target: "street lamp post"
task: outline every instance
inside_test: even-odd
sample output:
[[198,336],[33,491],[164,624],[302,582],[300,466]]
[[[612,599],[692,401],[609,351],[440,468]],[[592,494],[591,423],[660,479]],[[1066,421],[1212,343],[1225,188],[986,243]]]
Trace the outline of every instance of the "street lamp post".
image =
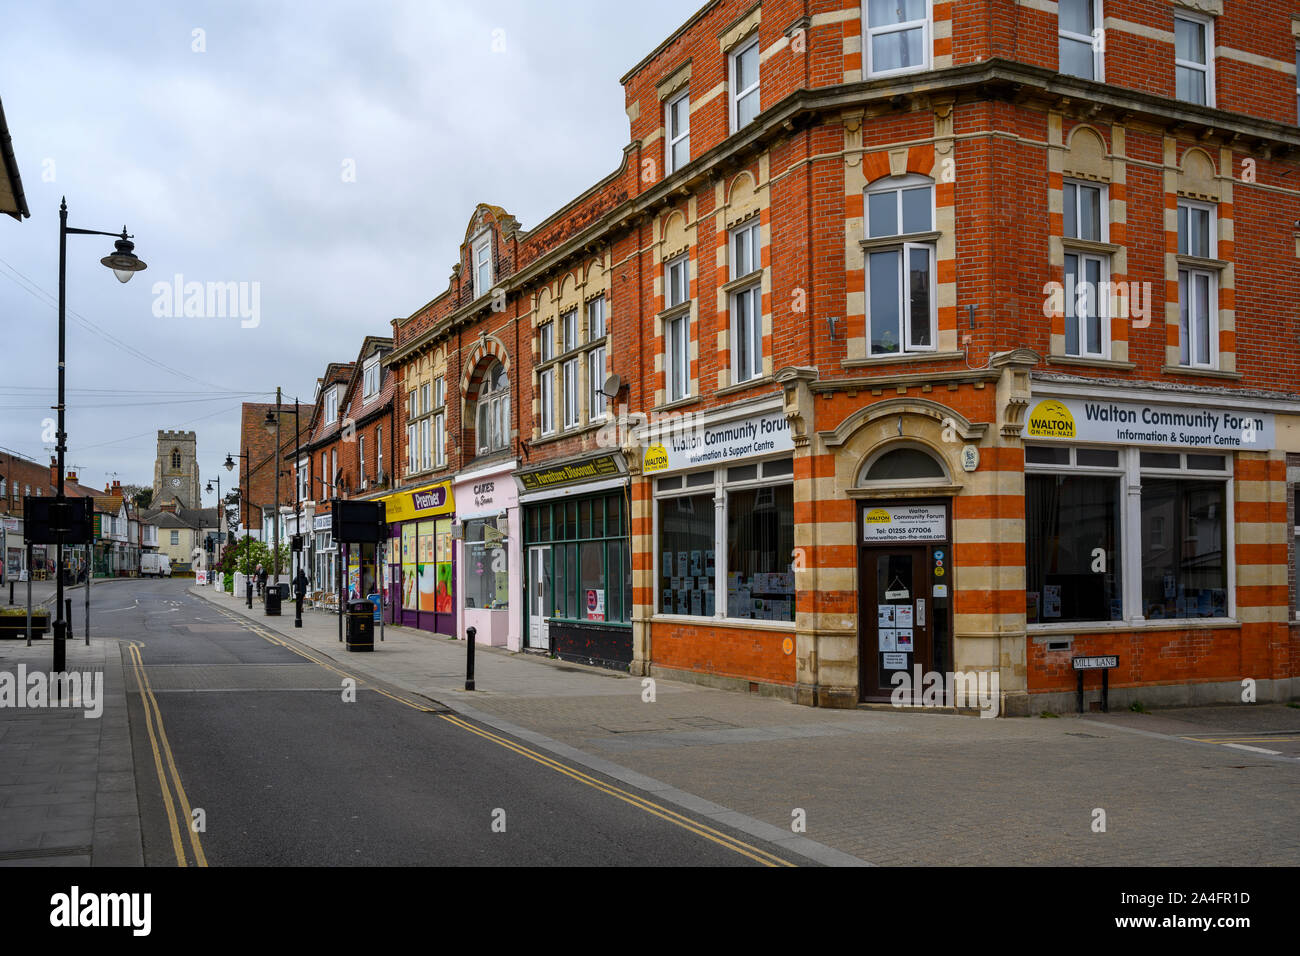
[[[218,540],[224,545],[223,523],[224,519],[224,503],[221,496],[221,488],[219,474],[214,476],[217,486],[216,490],[217,494],[218,510],[218,526],[217,530]],[[209,493],[213,491],[212,482],[210,479],[205,490]],[[209,571],[215,575],[216,570],[210,566]]]
[[[235,466],[233,457],[240,458],[244,463],[241,469],[245,487],[243,502],[243,510],[246,516],[251,505],[251,499],[249,493],[249,476],[251,460],[245,445],[245,452],[235,457],[229,452],[223,465],[229,473]],[[252,569],[251,560],[251,536],[245,520],[244,527],[247,542],[246,553],[246,586],[247,608],[252,609],[252,600],[253,588],[251,576]]]
[[129,281],[133,274],[146,268],[146,264],[134,254],[134,245],[124,226],[121,234],[69,227],[67,223],[67,205],[65,196],[60,203],[58,318],[58,366],[56,451],[57,455],[57,489],[55,513],[59,515],[59,528],[56,532],[56,619],[53,625],[53,672],[65,672],[66,656],[65,637],[71,622],[64,620],[63,547],[67,523],[68,501],[65,492],[65,459],[67,434],[65,428],[66,314],[66,241],[68,235],[97,235],[115,238],[115,252],[100,259],[101,263],[112,270],[121,283]]
[[[273,559],[277,582],[279,570],[278,546],[279,542],[280,512],[279,483],[282,473],[280,423],[281,415],[290,413],[282,408],[282,389],[277,387],[277,398],[275,412],[268,410],[264,425],[268,433],[275,435],[276,451],[276,496],[275,507],[276,519],[274,535],[275,539],[275,553]],[[300,497],[296,471],[300,449],[300,433],[299,400],[295,397],[293,414],[295,418],[295,451],[293,464],[294,486],[294,507],[296,536],[300,539],[302,534]],[[302,628],[301,601],[295,601],[295,628]],[[295,561],[291,561],[291,584],[292,582],[292,569]]]

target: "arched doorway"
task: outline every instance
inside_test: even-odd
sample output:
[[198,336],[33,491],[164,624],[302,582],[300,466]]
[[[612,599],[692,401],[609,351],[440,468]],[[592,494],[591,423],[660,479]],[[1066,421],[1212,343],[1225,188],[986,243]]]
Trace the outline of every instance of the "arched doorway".
[[855,485],[862,492],[857,511],[859,595],[859,698],[864,701],[888,701],[896,685],[895,674],[907,673],[911,686],[918,684],[914,673],[949,672],[952,660],[951,559],[951,497],[933,497],[935,489],[951,485],[951,476],[943,460],[920,442],[901,441],[888,443],[870,455],[860,468]]

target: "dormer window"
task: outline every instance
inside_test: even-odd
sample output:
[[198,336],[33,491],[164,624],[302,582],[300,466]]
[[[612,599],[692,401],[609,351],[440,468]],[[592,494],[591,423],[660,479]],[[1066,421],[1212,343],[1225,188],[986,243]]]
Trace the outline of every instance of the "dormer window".
[[331,424],[338,420],[338,394],[336,389],[331,389],[326,393],[325,400],[325,424]]
[[492,236],[490,231],[486,231],[474,240],[472,247],[472,256],[474,285],[473,292],[475,299],[485,295],[490,289],[494,278],[492,264]]
[[374,356],[364,368],[363,377],[363,399],[369,399],[379,391],[379,380],[380,380],[378,356]]

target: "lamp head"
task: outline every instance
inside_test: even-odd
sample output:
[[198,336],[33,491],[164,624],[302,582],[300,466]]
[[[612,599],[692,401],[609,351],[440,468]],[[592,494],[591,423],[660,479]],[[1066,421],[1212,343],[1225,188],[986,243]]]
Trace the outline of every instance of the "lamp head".
[[127,283],[135,272],[143,271],[147,268],[146,264],[134,254],[134,245],[130,240],[124,226],[121,238],[115,241],[115,252],[101,259],[102,264],[113,271],[120,283]]

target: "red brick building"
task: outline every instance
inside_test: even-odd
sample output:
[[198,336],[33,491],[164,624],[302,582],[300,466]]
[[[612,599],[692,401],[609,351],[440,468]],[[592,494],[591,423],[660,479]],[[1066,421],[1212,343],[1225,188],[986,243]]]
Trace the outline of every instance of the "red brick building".
[[446,289],[393,328],[402,495],[446,485],[439,512],[413,516],[402,573],[451,583],[453,617],[420,624],[459,633],[473,620],[481,639],[836,706],[887,700],[904,676],[957,671],[995,676],[1002,713],[1073,707],[1074,657],[1113,656],[1112,703],[1241,700],[1244,681],[1260,699],[1294,697],[1300,662],[1294,595],[1293,485],[1300,462],[1297,317],[1300,202],[1296,72],[1300,2],[1107,0],[963,3],[711,2],[623,77],[631,138],[615,171],[531,230],[490,204],[475,209]]

